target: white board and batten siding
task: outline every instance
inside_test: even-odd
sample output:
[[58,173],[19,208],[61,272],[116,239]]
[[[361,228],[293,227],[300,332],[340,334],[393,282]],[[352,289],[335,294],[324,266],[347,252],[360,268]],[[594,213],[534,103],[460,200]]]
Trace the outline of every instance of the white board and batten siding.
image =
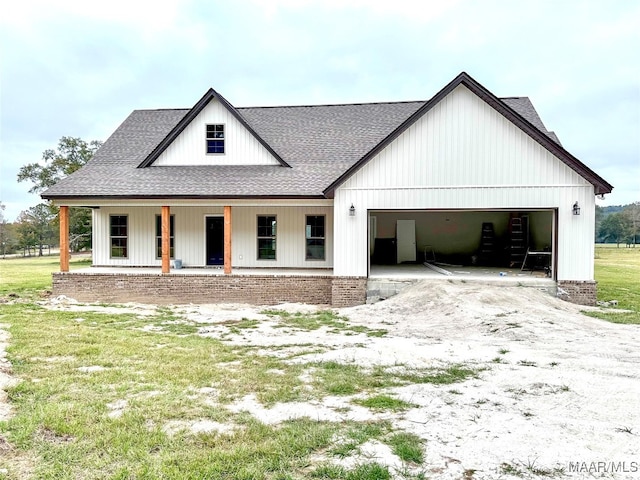
[[[219,165],[280,165],[278,161],[217,99],[212,99],[209,103],[154,162],[153,166]],[[225,146],[225,154],[206,154],[206,128],[206,124],[224,124]]]
[[[593,280],[594,189],[591,184],[461,84],[340,186],[335,192],[335,238],[348,238],[349,242],[335,242],[334,275],[366,276],[368,261],[368,210],[447,209],[473,210],[492,209],[558,209],[557,280]],[[572,206],[577,200],[582,208],[582,216],[572,216]],[[352,203],[356,209],[356,216],[350,217],[347,211]]]
[[[281,206],[267,207],[232,206],[232,267],[264,268],[331,268],[333,264],[333,215],[331,206],[305,206],[295,207]],[[161,207],[124,207],[110,206],[93,210],[93,264],[97,266],[161,266],[161,260],[156,257],[155,217],[161,213]],[[171,207],[171,213],[174,217],[174,231],[175,258],[181,259],[184,267],[205,267],[206,245],[205,226],[206,216],[223,216],[223,207],[189,206]],[[307,215],[325,215],[326,241],[325,260],[305,260],[306,237],[305,228]],[[257,260],[257,215],[275,215],[277,219],[276,260]],[[109,215],[128,215],[128,258],[110,258]]]
[[[274,268],[331,268],[333,264],[333,213],[331,207],[297,207],[281,208],[259,207],[247,208],[237,207],[232,209],[233,228],[232,233],[232,243],[233,266],[255,268],[259,267]],[[276,260],[257,260],[257,246],[256,227],[258,215],[275,215],[277,224],[276,255]],[[305,231],[307,215],[325,215],[325,260],[305,260],[306,248],[306,238]]]

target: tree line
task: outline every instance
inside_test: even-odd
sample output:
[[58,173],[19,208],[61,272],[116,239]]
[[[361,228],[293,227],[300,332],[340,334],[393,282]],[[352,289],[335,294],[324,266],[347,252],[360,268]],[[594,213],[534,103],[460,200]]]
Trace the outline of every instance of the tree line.
[[[0,253],[3,257],[8,254],[21,253],[26,256],[37,255],[42,256],[47,249],[59,243],[59,208],[50,202],[42,202],[20,213],[15,222],[9,223],[4,215],[5,207],[0,200]],[[43,152],[42,161],[25,165],[19,169],[17,178],[18,182],[30,181],[33,185],[29,193],[38,194],[77,170],[89,161],[103,142],[97,141],[86,142],[80,138],[70,137],[61,137],[56,149],[48,149]],[[91,209],[71,207],[69,211],[69,225],[70,245],[73,252],[91,248]]]
[[631,204],[622,206],[602,207],[596,206],[596,220],[595,239],[596,243],[616,243],[619,247],[622,242],[627,246],[634,246],[640,242],[640,200]]

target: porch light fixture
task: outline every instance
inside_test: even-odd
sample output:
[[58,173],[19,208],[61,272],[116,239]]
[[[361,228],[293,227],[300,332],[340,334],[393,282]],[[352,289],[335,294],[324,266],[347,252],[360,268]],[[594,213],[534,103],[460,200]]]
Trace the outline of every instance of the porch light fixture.
[[352,203],[349,209],[349,216],[351,216],[351,217],[355,216],[355,208],[353,204]]
[[578,201],[576,201],[572,207],[573,215],[580,215],[580,207],[578,203]]

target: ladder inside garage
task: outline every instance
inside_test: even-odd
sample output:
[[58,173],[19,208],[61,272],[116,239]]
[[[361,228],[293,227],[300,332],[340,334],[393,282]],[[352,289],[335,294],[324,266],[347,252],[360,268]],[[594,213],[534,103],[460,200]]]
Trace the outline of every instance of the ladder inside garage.
[[510,267],[512,268],[517,267],[521,267],[523,264],[526,252],[527,242],[523,228],[522,218],[518,217],[510,218],[510,229],[509,227],[510,235],[509,255]]

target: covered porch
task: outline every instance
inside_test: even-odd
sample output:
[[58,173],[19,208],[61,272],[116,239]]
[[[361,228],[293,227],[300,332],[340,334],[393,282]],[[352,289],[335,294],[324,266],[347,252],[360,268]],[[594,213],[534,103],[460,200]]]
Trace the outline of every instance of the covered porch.
[[[171,206],[163,204],[160,208],[159,225],[159,253],[158,257],[162,274],[169,274],[173,261],[173,222],[171,210]],[[220,267],[224,274],[230,274],[232,270],[232,207],[225,204],[221,218],[220,238],[218,247],[220,260]],[[69,205],[61,205],[59,213],[60,255],[60,272],[69,272],[69,249],[70,245],[69,224]],[[113,258],[115,250],[117,257],[129,258],[129,226],[127,221],[124,225],[110,225],[108,236],[110,243],[109,249]],[[120,215],[120,217],[127,219],[127,215]],[[94,224],[97,216],[93,215]],[[154,267],[148,267],[155,271]],[[118,230],[114,233],[114,228]]]

